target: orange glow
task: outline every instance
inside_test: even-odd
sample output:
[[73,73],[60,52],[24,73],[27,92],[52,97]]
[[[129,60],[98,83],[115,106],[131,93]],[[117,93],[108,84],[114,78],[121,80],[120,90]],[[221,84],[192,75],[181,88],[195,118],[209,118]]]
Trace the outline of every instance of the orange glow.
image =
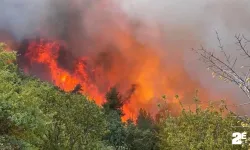
[[[202,89],[201,98],[208,98],[209,94],[200,86],[199,82],[193,80],[185,70],[182,59],[183,51],[178,50],[173,47],[165,45],[161,29],[157,27],[146,25],[135,25],[122,13],[118,11],[115,13],[108,10],[114,10],[110,4],[106,1],[100,1],[87,10],[84,17],[87,21],[83,21],[86,29],[92,36],[89,41],[85,41],[80,34],[81,32],[76,29],[74,22],[67,21],[69,25],[67,41],[51,40],[30,40],[24,56],[24,58],[30,62],[22,67],[28,72],[32,72],[32,66],[41,65],[46,66],[46,75],[52,83],[66,91],[72,91],[78,83],[82,86],[82,94],[87,95],[90,99],[94,99],[99,106],[105,101],[105,93],[113,86],[117,86],[122,95],[127,98],[123,110],[125,114],[123,121],[130,118],[135,119],[141,107],[154,114],[158,112],[157,103],[165,103],[160,97],[166,93],[168,103],[174,103],[173,112],[177,112],[181,109],[178,105],[178,101],[174,98],[176,94],[180,95],[180,100],[187,103],[191,102],[195,89]],[[61,56],[62,48],[71,55]],[[129,93],[132,85],[135,85],[135,92]],[[84,42],[92,46],[85,49]],[[136,30],[141,30],[143,34],[137,34]],[[99,17],[101,16],[105,16],[105,19]],[[87,43],[94,40],[94,43]],[[67,67],[63,66],[68,63]]]
[[[74,59],[73,70],[67,70],[60,66],[58,61],[59,57],[60,46],[64,44],[57,41],[40,40],[40,41],[34,40],[30,42],[27,50],[26,51],[25,57],[30,60],[30,65],[43,64],[49,69],[49,75],[53,84],[66,91],[72,91],[78,83],[82,86],[82,93],[88,97],[95,100],[98,105],[100,105],[105,101],[104,96],[108,89],[112,86],[118,85],[119,90],[124,96],[132,84],[136,84],[136,90],[130,97],[125,104],[123,110],[126,115],[122,119],[124,121],[130,118],[135,119],[140,108],[143,108],[155,114],[157,111],[157,103],[161,103],[164,102],[159,100],[162,95],[166,93],[169,98],[168,101],[175,104],[174,112],[179,110],[178,101],[174,98],[175,94],[179,94],[182,100],[182,94],[189,97],[194,94],[194,89],[199,86],[199,84],[189,79],[188,76],[183,69],[178,66],[173,70],[167,67],[161,66],[160,58],[159,54],[153,52],[156,50],[149,48],[145,48],[140,52],[132,51],[138,47],[135,47],[120,49],[130,56],[129,63],[127,59],[122,60],[121,56],[115,52],[111,52],[108,55],[114,56],[112,65],[110,65],[107,72],[102,65],[95,64],[95,59],[101,59],[105,62],[105,58],[98,58],[98,55],[90,59],[87,59],[82,57]],[[122,41],[127,41],[132,40],[132,37],[123,37],[121,39],[117,38]],[[86,62],[92,65],[85,65]],[[104,86],[104,90],[100,88]],[[94,66],[94,69],[89,67]]]
[[57,86],[66,91],[72,91],[75,87],[77,84],[81,84],[83,93],[87,95],[92,96],[96,100],[97,104],[101,104],[104,100],[101,100],[99,95],[100,95],[96,89],[97,88],[90,83],[89,83],[87,74],[86,73],[84,64],[83,64],[79,62],[83,60],[83,58],[78,60],[80,61],[76,63],[75,70],[71,73],[65,69],[59,67],[58,62],[58,55],[60,47],[61,46],[59,42],[54,41],[50,41],[40,40],[39,42],[35,41],[30,42],[29,46],[25,55],[25,57],[29,58],[30,59],[32,64],[34,63],[38,63],[46,65],[49,69],[52,82]]

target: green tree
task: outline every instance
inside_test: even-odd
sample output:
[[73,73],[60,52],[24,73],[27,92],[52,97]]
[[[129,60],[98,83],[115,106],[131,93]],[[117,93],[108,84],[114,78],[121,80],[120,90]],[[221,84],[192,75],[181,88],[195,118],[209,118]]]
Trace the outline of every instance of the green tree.
[[22,78],[18,71],[16,64],[16,52],[8,52],[4,51],[4,46],[5,45],[1,44],[0,51],[0,94],[0,121],[1,131],[0,136],[1,142],[11,146],[12,148],[16,149],[29,146],[29,147],[33,147],[29,144],[28,139],[33,139],[35,136],[34,131],[39,128],[43,129],[42,126],[45,126],[46,122],[49,118],[38,108],[39,104],[42,100],[42,99],[36,96],[42,91],[38,88],[43,88],[48,85],[43,84],[39,81],[32,78]]
[[116,149],[118,149],[122,147],[125,147],[125,142],[126,134],[124,126],[124,124],[121,119],[120,115],[115,111],[110,111],[107,115],[106,117],[108,122],[109,127],[108,125],[109,132],[104,136],[104,140],[108,142],[108,144],[112,146]]
[[118,111],[116,112],[121,116],[123,116],[124,115],[122,109],[122,108],[124,104],[122,100],[122,96],[118,91],[116,87],[112,87],[106,94],[106,101],[103,105],[104,110],[108,112],[112,110],[114,111]]
[[237,118],[237,116],[228,112],[226,116],[225,113],[226,108],[224,104],[218,109],[220,110],[214,108],[211,104],[207,109],[203,110],[201,108],[197,101],[197,106],[195,111],[187,110],[183,109],[181,115],[177,117],[173,117],[169,115],[165,118],[161,118],[160,125],[160,130],[159,135],[160,141],[159,145],[161,150],[173,150],[188,149],[193,150],[202,149],[207,150],[218,149],[223,150],[248,149],[247,144],[243,144],[242,146],[236,146],[232,145],[232,133],[237,132],[250,131],[250,129],[241,127],[242,128],[234,127],[235,126],[240,126],[242,122],[249,122],[246,120],[241,120]]
[[24,75],[18,68],[16,64],[16,56],[15,52],[5,52],[2,44],[0,50],[0,128],[0,149],[44,149],[48,150],[65,149],[103,149],[107,146],[101,141],[104,135],[107,131],[107,125],[104,113],[101,108],[92,101],[87,100],[85,96],[72,93],[66,93],[48,83],[39,80],[33,77]]
[[148,129],[142,128],[144,129],[139,128],[137,124],[136,126],[132,121],[128,120],[127,123],[125,130],[126,128],[126,138],[125,143],[126,141],[126,146],[131,150],[142,150],[140,149],[147,150],[156,150],[158,149],[157,144],[157,139],[155,130]]
[[48,129],[45,133],[46,138],[44,139],[44,143],[42,146],[43,149],[65,149],[69,150],[72,149],[92,149],[97,147],[102,139],[102,138],[107,131],[107,125],[104,114],[98,106],[92,101],[87,100],[84,96],[77,94],[66,93],[59,91],[50,91],[46,94],[47,100],[43,107],[45,111],[49,114],[54,114],[53,116],[52,123],[48,125]]
[[136,121],[137,127],[140,129],[145,130],[150,129],[148,130],[153,130],[154,125],[154,121],[151,115],[146,110],[142,109],[140,109],[139,112],[139,114]]
[[115,87],[113,87],[107,92],[106,97],[106,101],[103,105],[104,110],[106,114],[106,119],[108,122],[108,126],[109,132],[104,136],[104,140],[108,142],[108,144],[112,146],[116,149],[120,149],[121,147],[125,147],[125,140],[126,134],[124,126],[125,124],[122,122],[121,117],[123,114],[122,108],[123,106],[122,97]]
[[116,88],[112,88],[107,92],[106,97],[106,103],[103,104],[104,108],[107,115],[107,119],[109,123],[109,133],[105,136],[105,140],[116,149],[124,149],[139,150],[143,149],[146,150],[150,150],[157,149],[156,145],[157,141],[155,126],[154,121],[151,115],[144,110],[140,109],[136,124],[132,123],[134,122],[130,120],[128,120],[126,124],[121,121],[121,117],[123,114],[122,109],[123,105],[122,98],[121,94],[118,92]]

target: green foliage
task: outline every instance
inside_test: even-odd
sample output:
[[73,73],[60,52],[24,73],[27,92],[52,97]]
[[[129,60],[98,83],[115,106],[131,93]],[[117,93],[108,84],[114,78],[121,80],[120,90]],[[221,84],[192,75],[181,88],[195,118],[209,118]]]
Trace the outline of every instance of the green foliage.
[[34,136],[33,130],[40,128],[45,125],[48,118],[38,107],[42,99],[37,96],[43,92],[39,88],[43,89],[43,87],[47,85],[41,84],[40,81],[31,78],[28,80],[22,80],[19,76],[16,65],[12,62],[15,62],[15,52],[9,52],[3,51],[0,47],[0,83],[1,81],[0,88],[0,124],[1,128],[0,135],[1,139],[4,139],[5,143],[18,143],[19,146],[14,147],[21,147],[28,144],[23,139]]
[[101,140],[103,136],[107,131],[107,126],[105,118],[101,108],[81,95],[65,93],[59,90],[55,87],[49,84],[32,77],[24,76],[17,68],[15,63],[16,55],[14,52],[5,52],[1,46],[0,51],[0,109],[0,149],[44,149],[48,150],[65,149],[98,149],[105,146]]
[[97,105],[93,102],[88,100],[84,97],[82,95],[74,94],[63,93],[58,91],[50,91],[46,94],[47,96],[47,100],[44,107],[45,111],[50,114],[54,114],[53,116],[52,123],[48,125],[49,129],[45,134],[46,137],[42,146],[43,149],[66,149],[64,150],[73,149],[91,149],[97,146],[96,144],[101,140],[106,131],[107,126],[104,114]]
[[125,146],[125,140],[126,134],[124,126],[124,124],[121,120],[120,116],[117,111],[112,110],[107,114],[106,118],[108,122],[108,127],[109,131],[104,138],[104,140],[108,142],[108,144],[116,148],[120,147]]
[[156,142],[157,140],[155,132],[153,129],[154,125],[153,120],[150,114],[145,111],[146,110],[141,109],[139,115],[137,119],[137,125],[136,125],[130,120],[129,119],[127,123],[123,123],[121,120],[123,103],[122,104],[120,93],[115,89],[117,88],[111,88],[109,92],[107,93],[106,97],[107,101],[103,105],[107,116],[107,120],[109,125],[108,127],[109,131],[104,138],[104,140],[108,142],[108,144],[115,148],[116,149],[123,149],[140,150],[142,149],[147,150],[151,150],[156,149]]
[[131,150],[142,150],[140,149],[147,150],[158,150],[157,143],[158,138],[157,140],[156,132],[153,130],[149,128],[147,129],[141,129],[131,121],[128,121],[126,127],[126,138],[125,142],[127,147]]
[[3,70],[7,69],[13,71],[17,68],[15,64],[16,60],[16,52],[12,51],[14,52],[8,52],[4,50],[6,46],[4,43],[0,43],[0,69]]
[[125,131],[124,124],[121,119],[122,114],[123,116],[122,108],[123,104],[121,100],[122,98],[120,94],[115,87],[113,87],[107,92],[106,97],[106,101],[103,105],[104,110],[106,115],[106,119],[108,123],[108,128],[109,132],[103,138],[108,144],[117,149],[125,146],[125,138],[126,134]]
[[200,149],[208,150],[213,149],[227,150],[234,149],[247,149],[247,145],[239,146],[232,146],[232,133],[237,132],[250,131],[250,128],[238,128],[232,126],[240,126],[240,122],[235,115],[230,113],[223,117],[224,107],[222,107],[218,111],[211,106],[204,110],[203,111],[197,103],[196,111],[192,111],[183,109],[181,116],[175,117],[169,116],[161,121],[161,125],[159,134],[160,140],[160,148],[166,150],[170,150],[189,149],[193,150]]
[[122,109],[123,103],[121,94],[119,93],[115,87],[114,87],[110,89],[111,90],[107,92],[106,97],[106,101],[103,105],[103,107],[107,113],[108,112],[111,110],[117,111],[117,113],[121,116],[123,116],[124,115],[122,111]]
[[[120,94],[116,88],[112,88],[106,95],[106,101],[101,108],[92,101],[88,100],[85,96],[77,94],[77,92],[67,93],[62,91],[48,83],[39,80],[33,77],[24,75],[18,68],[16,64],[16,52],[4,52],[4,45],[0,43],[0,144],[0,149],[7,150],[17,149],[46,150],[79,150],[83,149],[90,150],[109,150],[118,149],[143,150],[174,149],[178,150],[187,149],[202,149],[206,150],[217,149],[225,150],[236,149],[247,149],[246,145],[240,146],[233,146],[231,143],[233,132],[241,132],[246,131],[250,134],[250,128],[237,128],[232,126],[239,126],[243,123],[249,123],[249,121],[242,121],[233,114],[223,115],[225,109],[224,104],[218,110],[211,106],[204,110],[198,105],[199,99],[195,96],[196,111],[183,110],[180,116],[174,117],[168,114],[159,115],[159,121],[156,122],[150,114],[141,108],[136,123],[129,120],[125,123],[120,120],[123,115],[122,107],[124,103]],[[165,95],[162,99],[166,99]],[[176,96],[177,100],[180,97]]]
[[140,109],[139,112],[139,114],[137,118],[136,123],[139,129],[145,130],[147,129],[152,130],[154,125],[154,121],[151,115],[143,109]]

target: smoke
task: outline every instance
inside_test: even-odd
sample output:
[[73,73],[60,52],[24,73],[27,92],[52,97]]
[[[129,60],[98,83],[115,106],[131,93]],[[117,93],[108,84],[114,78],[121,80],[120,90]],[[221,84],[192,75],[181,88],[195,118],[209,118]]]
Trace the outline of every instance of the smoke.
[[[235,103],[242,103],[247,101],[246,97],[235,85],[225,84],[212,79],[208,72],[205,71],[205,66],[199,63],[194,55],[188,51],[192,48],[199,48],[200,44],[214,51],[220,56],[221,54],[218,47],[218,42],[216,38],[215,30],[219,32],[219,35],[222,40],[222,43],[227,52],[234,57],[238,57],[239,53],[235,44],[234,35],[239,33],[248,36],[250,33],[250,2],[246,0],[239,1],[233,0],[228,1],[226,0],[219,1],[213,0],[202,1],[198,0],[182,1],[183,0],[167,1],[161,0],[157,1],[147,0],[140,0],[130,1],[124,0],[122,3],[123,8],[130,16],[150,23],[150,22],[163,24],[166,31],[167,39],[169,42],[165,49],[167,49],[173,44],[172,48],[175,50],[180,49],[184,50],[183,57],[185,64],[185,68],[194,79],[198,79],[204,87],[213,93],[213,95],[223,96],[232,95]],[[244,60],[237,60],[238,66],[245,64]]]
[[3,0],[2,2],[1,0],[0,11],[0,29],[5,30],[11,33],[15,38],[19,40],[26,37],[30,36],[34,36],[39,28],[41,23],[43,19],[47,14],[46,13],[48,10],[48,5],[50,0],[33,1],[31,0]]
[[[0,29],[9,31],[18,39],[26,38],[36,34],[45,22],[51,26],[57,27],[53,34],[57,34],[58,36],[66,34],[66,28],[71,24],[68,22],[74,22],[76,27],[83,29],[83,25],[85,24],[85,29],[91,35],[104,28],[102,25],[109,21],[111,13],[117,13],[121,12],[119,5],[121,6],[123,12],[129,15],[129,17],[135,20],[139,20],[145,23],[152,24],[160,24],[164,26],[164,30],[175,32],[175,35],[171,34],[170,39],[180,41],[185,39],[180,37],[182,37],[190,33],[198,39],[204,43],[211,44],[214,35],[213,30],[217,29],[224,38],[223,39],[226,44],[230,44],[231,42],[227,43],[235,33],[249,33],[249,12],[250,2],[246,0],[238,1],[234,0],[228,1],[224,0],[220,1],[213,0],[207,1],[192,0],[184,3],[182,0],[168,1],[161,0],[157,1],[149,0],[118,0],[113,0],[112,2],[114,6],[108,6],[104,13],[96,8],[94,4],[102,2],[83,0],[76,0],[72,1],[64,0],[41,0],[37,1],[25,0],[2,0],[0,8]],[[103,2],[103,6],[112,4],[110,2]]]
[[[220,96],[234,95],[237,99],[237,102],[243,102],[245,98],[238,89],[233,86],[214,81],[205,70],[205,67],[201,64],[190,50],[192,48],[196,48],[201,44],[209,48],[217,48],[218,44],[214,30],[218,30],[224,46],[228,48],[228,51],[234,54],[235,49],[233,36],[237,33],[243,33],[250,36],[250,21],[249,17],[250,9],[250,2],[246,0],[239,1],[235,0],[228,1],[226,0],[219,1],[213,0],[202,1],[198,0],[191,0],[187,1],[179,0],[172,1],[162,0],[111,0],[107,1],[89,0],[41,0],[37,1],[27,0],[2,0],[0,7],[0,31],[9,32],[17,41],[38,36],[65,41],[67,42],[68,48],[59,53],[59,62],[64,69],[71,70],[74,63],[69,63],[71,59],[76,59],[81,56],[88,56],[92,58],[90,65],[97,66],[106,72],[99,77],[94,79],[101,92],[107,88],[100,80],[112,80],[112,83],[119,83],[121,87],[125,91],[131,91],[127,94],[130,99],[134,93],[138,95],[138,91],[146,94],[142,96],[138,96],[133,98],[143,98],[152,97],[152,95],[160,96],[166,88],[170,95],[179,94],[173,92],[182,91],[188,95],[192,95],[195,87],[205,91],[211,91],[202,93],[204,97],[211,98],[208,94],[215,97]],[[146,103],[151,104],[156,102],[152,100],[145,102],[132,102],[133,106]],[[137,89],[142,84],[152,88],[147,89],[142,87]],[[126,90],[135,84],[138,85],[130,90]],[[150,80],[153,76],[158,78],[153,81]],[[132,76],[128,76],[128,74],[135,74]],[[165,86],[164,81],[168,82]]]

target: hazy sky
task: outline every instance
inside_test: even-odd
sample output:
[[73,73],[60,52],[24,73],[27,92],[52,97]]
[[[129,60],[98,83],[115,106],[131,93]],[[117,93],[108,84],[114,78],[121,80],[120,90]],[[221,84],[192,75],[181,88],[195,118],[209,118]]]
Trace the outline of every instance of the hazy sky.
[[[236,48],[234,44],[235,43],[234,36],[237,33],[244,33],[246,37],[250,37],[250,0],[114,0],[130,18],[137,19],[146,23],[153,24],[160,24],[163,26],[166,33],[166,43],[170,43],[172,49],[168,52],[174,52],[174,50],[185,49],[185,60],[186,68],[193,77],[199,78],[203,85],[215,92],[219,90],[219,92],[230,91],[235,92],[235,95],[239,95],[241,102],[246,100],[236,87],[223,84],[221,84],[216,81],[212,81],[210,74],[204,71],[205,69],[201,62],[198,62],[196,57],[190,54],[190,49],[201,44],[209,48],[216,48],[218,44],[216,40],[215,29],[219,32],[223,44],[227,49],[227,51],[233,54]],[[48,17],[51,11],[50,6],[52,0],[2,0],[0,7],[0,29],[9,30],[17,39],[21,39],[25,37],[35,35],[37,28],[40,24],[42,19]],[[81,0],[74,0],[80,4]],[[63,4],[66,0],[62,0]],[[89,0],[83,0],[84,2]]]
[[[205,71],[204,65],[198,61],[196,57],[189,52],[191,48],[201,44],[208,48],[213,48],[218,50],[218,42],[216,39],[215,29],[218,31],[223,45],[227,51],[233,55],[231,56],[236,56],[236,48],[234,35],[240,33],[250,38],[250,0],[191,0],[123,0],[121,4],[124,10],[133,18],[138,18],[147,22],[164,24],[164,28],[167,30],[168,40],[172,39],[174,42],[176,38],[178,42],[175,42],[176,48],[180,47],[186,49],[186,55],[185,59],[186,69],[189,71],[190,75],[200,79],[201,83],[213,93],[218,93],[218,95],[222,95],[229,91],[237,97],[237,103],[247,102],[246,98],[235,85],[230,85],[222,83],[217,80],[212,79],[211,74]],[[184,44],[191,39],[192,41],[196,41],[194,45]],[[244,108],[247,112],[249,106],[244,106]],[[193,34],[194,36],[187,37],[189,36],[186,34]],[[239,66],[242,62],[238,60]],[[189,31],[191,32],[184,32]]]

